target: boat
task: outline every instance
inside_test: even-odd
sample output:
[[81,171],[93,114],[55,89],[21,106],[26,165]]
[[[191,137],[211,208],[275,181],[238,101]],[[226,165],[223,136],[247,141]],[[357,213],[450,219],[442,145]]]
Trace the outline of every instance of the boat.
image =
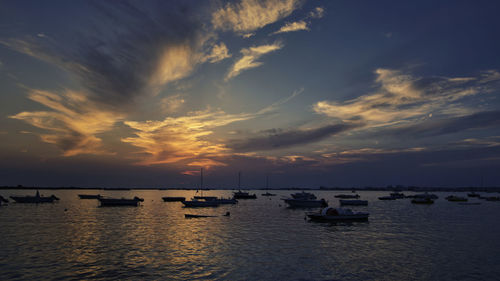
[[[184,214],[185,218],[201,218],[212,217],[216,217],[218,216],[210,215],[204,215],[188,214]],[[228,216],[230,216],[230,212],[225,212],[227,213],[222,216],[230,217]]]
[[196,196],[192,197],[195,199],[202,200],[213,200],[218,198],[215,196],[205,196],[201,195],[203,196]]
[[193,198],[189,201],[182,201],[185,207],[217,207],[221,204],[220,203],[214,200],[201,200]]
[[135,197],[131,199],[125,198],[99,198],[100,206],[138,206],[139,202],[143,202],[145,200],[136,196]]
[[452,195],[448,196],[445,199],[452,202],[467,202],[468,200],[467,198],[463,197],[456,196]]
[[52,195],[49,197],[42,196],[40,195],[38,189],[35,196],[9,196],[17,203],[52,203],[56,201],[60,199],[54,195]]
[[394,192],[390,193],[390,196],[395,198],[396,199],[400,199],[405,198],[405,195],[403,193],[397,192]]
[[410,198],[414,198],[427,199],[425,198],[432,199],[438,199],[438,196],[434,194],[430,194],[426,192],[424,193],[418,194],[411,196],[407,196]]
[[239,191],[238,192],[234,192],[233,198],[236,199],[255,199],[257,198],[256,194],[250,194],[247,192],[245,192],[241,191],[241,172],[239,172],[238,175],[238,187]]
[[430,198],[415,198],[411,200],[411,203],[416,204],[433,204],[434,202],[434,200]]
[[95,195],[87,194],[78,194],[78,197],[81,199],[98,199],[102,197],[100,194]]
[[263,196],[276,196],[276,194],[271,193],[267,192],[260,195]]
[[341,206],[347,205],[358,206],[366,206],[368,205],[368,201],[366,200],[341,200],[343,199],[339,200]]
[[500,201],[500,197],[491,196],[489,197],[484,198],[487,200],[485,201]]
[[291,194],[291,197],[295,199],[316,200],[314,199],[318,199],[317,198],[314,194],[302,191],[303,192]]
[[349,199],[353,199],[358,198],[361,196],[357,194],[352,195],[350,194],[339,194],[341,195],[337,195],[333,196],[336,198]]
[[377,198],[380,200],[395,200],[398,198],[391,196],[382,196]]
[[0,194],[0,202],[3,203],[8,203],[9,201],[2,196]]
[[469,197],[480,197],[480,194],[473,192],[471,192],[466,195]]
[[238,200],[234,198],[226,198],[220,197],[222,198],[218,198],[207,200],[208,201],[214,201],[220,204],[234,204],[238,203]]
[[327,207],[317,212],[310,212],[306,213],[307,217],[308,217],[312,220],[319,221],[364,221],[368,220],[369,213],[361,212],[354,212],[350,209]]
[[325,199],[316,200],[314,199],[302,199],[288,198],[284,198],[286,199],[281,199],[283,200],[290,206],[288,207],[297,208],[307,208],[324,207],[328,206],[328,205]]
[[185,201],[185,197],[171,197],[165,196],[167,197],[162,197],[163,201],[166,202],[180,202]]

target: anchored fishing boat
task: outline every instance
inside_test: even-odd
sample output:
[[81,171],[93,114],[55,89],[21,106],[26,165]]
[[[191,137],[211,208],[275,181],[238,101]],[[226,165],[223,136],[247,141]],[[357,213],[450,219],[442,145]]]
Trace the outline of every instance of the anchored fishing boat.
[[60,199],[54,195],[52,195],[49,197],[42,196],[40,195],[38,189],[35,196],[9,196],[17,203],[52,203],[56,201]]
[[166,202],[180,202],[185,201],[185,197],[162,197],[163,201]]

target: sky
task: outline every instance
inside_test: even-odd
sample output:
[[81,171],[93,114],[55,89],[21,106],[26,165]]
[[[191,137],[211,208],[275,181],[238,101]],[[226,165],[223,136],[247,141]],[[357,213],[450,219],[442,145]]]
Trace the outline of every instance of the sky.
[[217,1],[0,1],[0,185],[107,187],[198,187],[203,167],[205,188],[236,188],[240,171],[243,188],[264,188],[268,177],[270,188],[334,186],[347,187],[402,185],[449,187],[500,185],[500,22],[498,1],[349,1],[261,0]]

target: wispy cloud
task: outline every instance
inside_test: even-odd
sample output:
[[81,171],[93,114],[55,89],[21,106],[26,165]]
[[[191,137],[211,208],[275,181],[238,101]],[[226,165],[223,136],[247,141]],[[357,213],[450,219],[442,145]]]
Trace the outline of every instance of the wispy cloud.
[[229,52],[227,47],[222,41],[219,45],[215,44],[212,49],[211,53],[207,55],[203,60],[207,60],[212,63],[215,63],[230,57],[232,56]]
[[243,0],[238,3],[228,3],[223,7],[219,9],[212,14],[212,23],[215,29],[229,30],[233,31],[242,35],[242,36],[267,25],[273,23],[290,15],[300,4],[299,0]]
[[90,100],[83,94],[78,92],[68,91],[61,94],[38,90],[31,90],[29,96],[30,99],[48,107],[54,111],[22,112],[12,116],[10,118],[22,120],[38,128],[49,131],[49,133],[40,134],[42,141],[53,144],[63,151],[63,156],[72,156],[80,154],[110,154],[110,152],[104,149],[102,145],[102,140],[95,135],[110,130],[117,121],[122,119],[123,115],[100,109],[98,105]]
[[288,129],[290,130],[275,129],[266,131],[264,135],[250,138],[233,140],[228,143],[228,147],[229,147],[236,151],[241,152],[255,151],[274,150],[286,148],[294,146],[307,144],[319,141],[332,136],[360,126],[362,124],[350,123],[351,124],[343,123],[338,124],[333,124],[317,128],[307,129]]
[[275,42],[275,43],[267,45],[256,46],[248,48],[245,48],[240,51],[243,56],[234,63],[226,76],[225,80],[227,81],[232,78],[240,74],[242,71],[260,66],[264,63],[257,61],[260,57],[268,53],[281,49],[284,45],[280,42]]
[[168,113],[173,113],[179,110],[185,102],[185,100],[180,94],[176,94],[176,95],[169,96],[165,98],[161,99],[160,104],[161,110],[162,108],[163,113],[170,114]]
[[325,11],[323,7],[315,7],[310,13],[309,11],[308,17],[316,19],[324,17]]
[[478,77],[459,77],[455,78],[439,77],[418,78],[396,70],[382,69],[376,69],[376,82],[379,86],[376,91],[345,102],[321,101],[316,103],[312,108],[318,113],[343,120],[354,120],[361,119],[366,121],[371,126],[383,126],[402,122],[419,121],[423,118],[435,117],[440,115],[461,116],[473,113],[475,108],[467,107],[459,103],[461,99],[487,91],[486,86],[478,83]]
[[277,31],[272,33],[273,34],[277,34],[291,32],[303,30],[309,30],[307,23],[304,21],[299,21],[295,22],[287,23],[283,26]]

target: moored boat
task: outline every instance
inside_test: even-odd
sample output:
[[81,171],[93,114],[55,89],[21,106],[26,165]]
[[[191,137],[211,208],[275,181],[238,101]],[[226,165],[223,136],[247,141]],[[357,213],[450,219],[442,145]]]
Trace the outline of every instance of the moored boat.
[[466,195],[469,197],[480,197],[480,194],[473,192],[471,192]]
[[89,194],[78,194],[78,197],[81,199],[98,199],[102,197],[100,194],[95,195]]
[[290,207],[295,208],[307,208],[324,207],[328,206],[328,205],[325,199],[316,200],[314,199],[303,199],[287,198],[285,199],[281,199],[284,200]]
[[217,198],[209,200],[206,201],[214,201],[220,204],[234,204],[238,203],[238,200],[234,198],[226,198],[220,197],[222,198]]
[[411,200],[411,203],[416,204],[433,204],[434,202],[435,201],[430,198],[415,198]]
[[389,194],[391,195],[390,196],[396,199],[400,199],[405,198],[405,195],[403,193],[397,192],[393,192]]
[[358,198],[361,196],[357,194],[352,195],[350,194],[341,194],[333,196],[336,198],[349,199],[353,199]]
[[317,198],[314,194],[302,191],[302,192],[299,193],[299,192],[291,194],[291,197],[295,199],[312,200],[318,199]]
[[339,208],[327,207],[317,212],[309,212],[305,214],[312,220],[321,221],[364,221],[368,220],[369,213],[361,212],[354,212],[349,209]]
[[276,196],[276,194],[271,193],[267,192],[260,195],[263,196]]
[[218,198],[215,196],[195,196],[192,198],[199,200],[213,200]]
[[139,202],[143,202],[145,200],[136,196],[135,197],[131,199],[127,198],[99,198],[100,206],[138,206]]
[[366,200],[341,200],[343,199],[339,200],[341,206],[347,205],[358,206],[366,206],[368,205],[368,201]]
[[166,202],[180,202],[185,201],[185,197],[169,197],[165,196],[167,197],[162,197],[163,201]]
[[9,196],[17,203],[52,203],[56,201],[60,199],[54,195],[47,197],[40,195],[38,189],[35,196]]
[[188,201],[182,201],[185,207],[217,207],[221,204],[219,202],[211,200],[203,200],[195,199],[193,198],[192,200]]
[[234,192],[234,194],[233,198],[236,199],[255,199],[257,198],[256,194],[249,194],[248,192],[244,192],[240,190],[238,192]]
[[391,196],[382,196],[377,198],[380,200],[395,200],[398,198]]

